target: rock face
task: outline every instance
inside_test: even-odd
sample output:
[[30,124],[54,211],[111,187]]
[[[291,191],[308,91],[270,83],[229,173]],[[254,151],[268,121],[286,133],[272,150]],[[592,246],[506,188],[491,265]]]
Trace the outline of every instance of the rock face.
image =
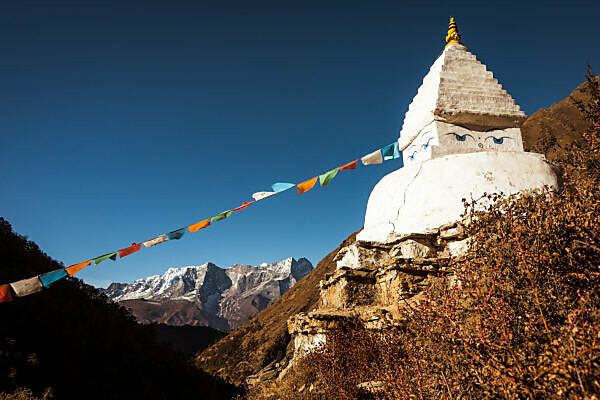
[[236,329],[277,299],[298,281],[312,270],[312,264],[305,257],[298,260],[290,258],[281,261],[256,267],[247,265],[234,265],[226,270],[210,263],[199,266],[190,266],[178,268],[170,268],[163,274],[137,280],[130,284],[112,283],[104,292],[111,299],[128,307],[141,323],[162,323],[172,325],[191,325],[210,326],[217,329]]

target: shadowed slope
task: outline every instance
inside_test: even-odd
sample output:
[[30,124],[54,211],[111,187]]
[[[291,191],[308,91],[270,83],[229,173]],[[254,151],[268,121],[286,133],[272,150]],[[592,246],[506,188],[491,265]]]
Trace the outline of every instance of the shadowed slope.
[[[161,399],[194,398],[200,393],[211,399],[229,399],[234,389],[193,368],[165,345],[158,344],[152,328],[137,324],[124,308],[111,302],[96,289],[82,283],[79,279],[67,278],[40,293],[17,299],[13,302],[0,304],[0,390],[12,391],[19,387],[27,387],[37,394],[50,390],[58,399]],[[41,251],[36,244],[14,233],[9,223],[0,217],[0,283],[11,282],[60,268],[60,264]]]

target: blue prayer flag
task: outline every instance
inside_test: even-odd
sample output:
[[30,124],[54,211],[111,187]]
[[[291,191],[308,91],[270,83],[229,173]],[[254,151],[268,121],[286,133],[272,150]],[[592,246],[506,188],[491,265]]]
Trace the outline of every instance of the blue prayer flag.
[[401,157],[401,153],[399,150],[398,143],[397,141],[387,146],[382,149],[382,152],[384,160],[388,160],[400,158]]
[[170,240],[177,240],[181,238],[185,234],[186,228],[186,227],[167,233],[167,238]]
[[272,184],[272,190],[275,192],[281,192],[291,188],[295,186],[295,184],[291,183],[279,182]]
[[68,276],[68,274],[64,268],[62,268],[57,270],[46,273],[39,276],[39,278],[42,283],[44,287],[48,287],[55,282]]

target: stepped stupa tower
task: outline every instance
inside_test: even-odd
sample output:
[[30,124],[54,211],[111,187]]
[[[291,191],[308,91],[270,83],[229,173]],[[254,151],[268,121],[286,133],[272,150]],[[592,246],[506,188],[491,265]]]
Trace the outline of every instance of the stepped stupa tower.
[[390,242],[406,234],[426,233],[443,225],[459,220],[464,207],[461,199],[478,199],[485,193],[502,193],[506,195],[557,185],[556,174],[543,155],[524,152],[520,127],[526,118],[525,114],[487,69],[463,44],[455,20],[451,18],[444,49],[425,77],[406,114],[398,142],[403,154],[404,167],[387,175],[375,186],[368,201],[364,229],[358,236],[359,241]]

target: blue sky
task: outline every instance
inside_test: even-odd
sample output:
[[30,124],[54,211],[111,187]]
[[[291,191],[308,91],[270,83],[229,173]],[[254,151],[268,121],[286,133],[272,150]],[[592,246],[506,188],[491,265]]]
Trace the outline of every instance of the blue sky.
[[[276,181],[301,182],[396,140],[408,105],[429,68],[441,51],[450,14],[456,18],[465,45],[485,63],[528,115],[567,96],[583,79],[587,61],[600,70],[598,2],[400,2],[396,1],[332,2],[288,2],[22,1],[3,4],[0,16],[0,148],[0,212],[18,232],[37,242],[46,253],[68,266],[212,216],[249,200],[253,191],[266,190]],[[161,273],[171,266],[197,265],[210,261],[224,267],[235,263],[256,264],[292,257],[307,257],[315,264],[362,224],[369,193],[379,179],[400,166],[392,161],[339,174],[327,188],[317,188],[299,197],[294,189],[256,204],[204,230],[112,262],[86,268],[77,276],[97,286]]]

